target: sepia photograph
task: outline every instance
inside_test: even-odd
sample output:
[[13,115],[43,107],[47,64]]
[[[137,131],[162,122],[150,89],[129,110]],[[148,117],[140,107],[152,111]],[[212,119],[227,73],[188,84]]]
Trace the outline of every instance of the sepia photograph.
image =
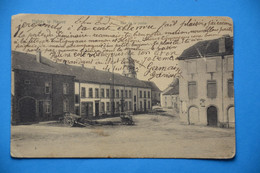
[[162,17],[140,16],[89,16],[67,15],[27,14],[20,14],[12,16],[11,37],[12,47],[11,72],[11,156],[15,158],[185,158],[208,159],[232,159],[236,153],[235,123],[234,87],[233,20],[228,17]]

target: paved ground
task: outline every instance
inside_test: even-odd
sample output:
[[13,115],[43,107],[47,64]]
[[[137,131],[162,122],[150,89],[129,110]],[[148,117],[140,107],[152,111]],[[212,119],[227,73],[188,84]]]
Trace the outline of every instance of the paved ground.
[[[23,156],[28,157],[111,157],[162,157],[195,158],[228,158],[233,156],[235,152],[235,130],[200,126],[181,125],[178,118],[174,116],[168,116],[165,112],[164,115],[155,115],[145,114],[134,116],[135,126],[116,125],[118,126],[103,126],[81,127],[69,127],[59,124],[50,122],[30,125],[26,125],[12,126],[11,133],[11,151],[13,156],[19,157]],[[172,115],[171,110],[167,112]]]

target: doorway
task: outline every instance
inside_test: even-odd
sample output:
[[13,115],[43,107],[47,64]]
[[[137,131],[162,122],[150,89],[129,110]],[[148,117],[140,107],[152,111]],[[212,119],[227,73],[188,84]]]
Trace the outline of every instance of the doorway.
[[82,102],[81,105],[81,116],[84,118],[91,118],[93,115],[93,103],[91,102]]
[[26,97],[22,99],[19,102],[19,113],[21,122],[34,122],[36,119],[36,100],[30,97]]
[[209,108],[208,106],[207,113],[207,125],[210,126],[217,126],[218,121],[217,108],[214,106],[210,106]]
[[188,112],[189,124],[191,125],[198,124],[199,120],[199,111],[197,107],[191,106],[193,107],[190,107]]
[[95,102],[95,116],[99,116],[99,102]]

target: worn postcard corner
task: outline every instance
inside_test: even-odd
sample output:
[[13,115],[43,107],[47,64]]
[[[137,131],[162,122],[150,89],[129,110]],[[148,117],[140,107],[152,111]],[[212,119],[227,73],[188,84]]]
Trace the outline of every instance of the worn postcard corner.
[[229,17],[183,17],[117,16],[94,16],[27,14],[19,14],[12,17],[11,37],[12,41],[12,69],[11,156],[22,158],[170,158],[227,159],[235,157],[235,136],[233,46],[233,20]]

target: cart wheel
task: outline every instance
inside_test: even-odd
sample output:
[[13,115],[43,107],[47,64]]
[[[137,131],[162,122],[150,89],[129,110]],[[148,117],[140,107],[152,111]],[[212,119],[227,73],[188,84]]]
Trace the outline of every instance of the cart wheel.
[[73,126],[74,128],[75,122],[72,118],[69,123],[69,124],[72,128]]

